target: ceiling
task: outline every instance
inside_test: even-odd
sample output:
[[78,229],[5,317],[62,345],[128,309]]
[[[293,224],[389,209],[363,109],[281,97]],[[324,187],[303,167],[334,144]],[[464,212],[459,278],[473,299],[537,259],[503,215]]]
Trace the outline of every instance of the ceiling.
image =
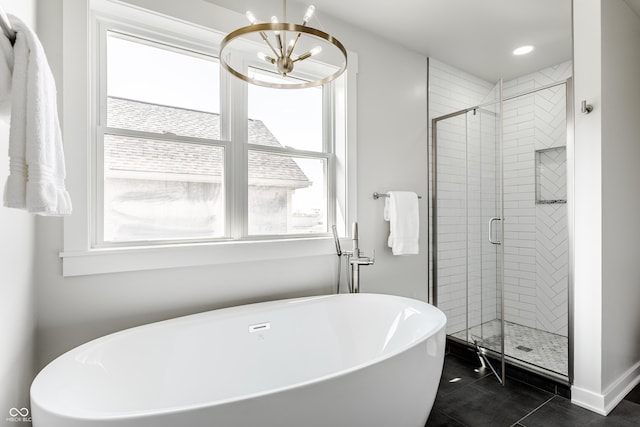
[[[341,20],[389,39],[425,55],[439,60],[492,82],[501,78],[510,79],[571,59],[571,0],[397,0],[373,6],[371,0],[313,0],[321,19],[323,14],[333,15]],[[531,54],[518,57],[512,55],[513,49],[522,45],[535,45],[535,50]],[[640,4],[640,0],[626,0]]]
[[[507,80],[530,73],[572,58],[571,21],[571,0],[395,0],[383,3],[369,0],[289,0],[299,4],[303,11],[303,5],[314,3],[320,23],[327,14],[347,23],[396,42],[412,50],[441,61],[494,83],[501,77]],[[233,9],[241,10],[265,8],[272,4],[279,4],[279,0],[205,0]],[[526,44],[535,45],[535,50],[530,54],[518,57],[512,55],[513,49]],[[640,16],[640,0],[624,0],[634,12]],[[318,21],[313,19],[310,25],[317,25]]]

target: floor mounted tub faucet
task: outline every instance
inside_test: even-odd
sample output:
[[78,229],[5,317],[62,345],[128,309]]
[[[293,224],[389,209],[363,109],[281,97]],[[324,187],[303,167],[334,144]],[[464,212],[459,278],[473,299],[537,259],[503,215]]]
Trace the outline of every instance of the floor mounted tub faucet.
[[368,257],[364,256],[364,253],[361,253],[358,245],[358,223],[354,221],[352,229],[352,245],[353,243],[352,251],[349,257],[348,257],[351,268],[351,282],[350,293],[360,293],[360,287],[359,280],[360,276],[360,265],[372,265],[375,261],[375,250],[372,257]]

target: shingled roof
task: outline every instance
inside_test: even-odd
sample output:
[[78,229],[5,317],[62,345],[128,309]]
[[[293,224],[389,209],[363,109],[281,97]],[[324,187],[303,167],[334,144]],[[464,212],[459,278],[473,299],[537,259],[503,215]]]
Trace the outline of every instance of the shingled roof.
[[[223,150],[217,147],[199,144],[135,138],[117,135],[105,135],[105,176],[113,177],[149,176],[153,174],[162,174],[165,180],[167,174],[173,174],[177,180],[196,179],[212,182],[222,182],[222,162]],[[108,126],[160,134],[172,134],[190,137],[220,140],[220,118],[218,114],[137,101],[114,97],[108,97]],[[311,182],[292,158],[256,151],[249,151],[249,184],[302,188],[310,186]],[[282,147],[262,121],[249,119],[248,126],[250,141],[255,144]]]

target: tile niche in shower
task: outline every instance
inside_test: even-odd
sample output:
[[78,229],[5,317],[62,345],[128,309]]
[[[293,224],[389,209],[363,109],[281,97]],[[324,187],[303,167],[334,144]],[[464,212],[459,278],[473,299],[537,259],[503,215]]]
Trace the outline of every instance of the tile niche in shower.
[[567,197],[566,146],[536,150],[535,155],[536,183],[536,204],[566,203]]

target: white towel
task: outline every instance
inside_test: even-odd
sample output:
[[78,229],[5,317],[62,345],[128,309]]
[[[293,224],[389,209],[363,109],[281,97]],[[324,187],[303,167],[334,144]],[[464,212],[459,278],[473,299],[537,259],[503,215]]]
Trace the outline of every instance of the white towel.
[[390,222],[390,232],[387,245],[391,248],[394,255],[414,255],[419,253],[419,214],[418,197],[414,192],[394,191],[388,192],[389,197],[385,199],[384,219]]
[[7,37],[0,30],[0,121],[7,122],[8,124],[11,106],[11,82],[14,58],[13,47]]
[[55,82],[42,47],[35,33],[16,17],[10,16],[11,24],[16,33],[16,40],[14,46],[14,63],[12,81],[12,102],[9,143],[10,173],[5,186],[4,203],[6,207],[25,209],[29,212],[41,215],[66,215],[71,213],[71,200],[64,186],[65,168],[62,141],[57,111]]

